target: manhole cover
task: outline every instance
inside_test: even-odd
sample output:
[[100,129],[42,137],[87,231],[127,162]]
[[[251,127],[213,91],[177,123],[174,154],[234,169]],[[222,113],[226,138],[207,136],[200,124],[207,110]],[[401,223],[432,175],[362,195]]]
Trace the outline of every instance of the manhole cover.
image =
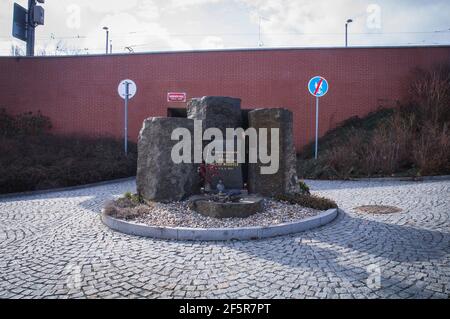
[[378,205],[365,205],[363,206],[355,207],[354,210],[360,213],[375,214],[388,214],[397,213],[402,211],[400,208],[392,206]]

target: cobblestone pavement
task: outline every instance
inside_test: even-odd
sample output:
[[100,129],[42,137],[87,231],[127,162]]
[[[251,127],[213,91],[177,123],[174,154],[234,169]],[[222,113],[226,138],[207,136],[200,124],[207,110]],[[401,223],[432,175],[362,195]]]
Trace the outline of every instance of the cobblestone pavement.
[[[183,242],[156,240],[130,236],[111,231],[100,222],[99,213],[105,201],[134,189],[134,180],[86,189],[22,197],[0,199],[0,298],[124,298],[187,297],[348,298],[450,298],[450,181],[420,182],[350,182],[308,181],[314,192],[335,199],[344,211],[336,220],[321,228],[294,235],[264,240],[239,242]],[[351,208],[366,204],[385,204],[400,207],[404,212],[388,215],[364,215],[353,212]]]

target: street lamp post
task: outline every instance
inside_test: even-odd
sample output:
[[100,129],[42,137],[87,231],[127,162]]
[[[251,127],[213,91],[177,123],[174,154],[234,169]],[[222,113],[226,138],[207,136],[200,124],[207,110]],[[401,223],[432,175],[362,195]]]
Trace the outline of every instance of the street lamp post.
[[109,40],[109,28],[105,26],[104,28],[103,26],[103,30],[107,31],[106,32],[106,54],[108,54]]
[[348,47],[348,24],[353,22],[353,20],[352,19],[348,19],[345,24],[345,47]]

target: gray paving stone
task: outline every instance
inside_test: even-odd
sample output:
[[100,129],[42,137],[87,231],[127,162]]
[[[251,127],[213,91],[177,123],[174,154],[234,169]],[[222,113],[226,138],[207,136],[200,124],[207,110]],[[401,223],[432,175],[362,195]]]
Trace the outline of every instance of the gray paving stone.
[[[344,211],[332,223],[320,228],[293,235],[255,241],[205,242],[166,241],[135,237],[111,231],[100,222],[99,213],[106,202],[128,191],[135,192],[134,181],[129,181],[64,192],[0,199],[0,271],[2,278],[0,285],[0,298],[222,298],[226,297],[243,298],[450,298],[450,181],[418,182],[393,182],[307,181],[314,194],[333,198]],[[362,215],[353,210],[357,206],[368,204],[392,205],[402,208],[402,213],[386,215]],[[379,267],[382,288],[368,285],[368,279],[375,274],[369,269]]]

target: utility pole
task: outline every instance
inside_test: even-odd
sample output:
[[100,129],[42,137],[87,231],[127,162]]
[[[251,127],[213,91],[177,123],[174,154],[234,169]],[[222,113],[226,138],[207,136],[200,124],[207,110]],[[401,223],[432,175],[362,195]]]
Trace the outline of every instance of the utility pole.
[[112,54],[113,49],[112,40],[110,40],[110,49],[109,53]]
[[36,28],[34,21],[34,8],[36,5],[36,0],[28,0],[28,12],[27,19],[28,17],[27,24],[27,46],[26,55],[29,56],[34,56],[35,36],[35,26]]
[[35,30],[36,26],[40,25],[44,25],[44,10],[42,6],[37,6],[37,2],[42,4],[45,3],[45,0],[28,0],[27,26],[27,56],[34,56],[35,46]]
[[104,28],[103,26],[103,30],[107,31],[106,32],[106,54],[108,54],[109,40],[109,28],[105,26]]
[[13,21],[13,30],[12,35],[16,38],[26,42],[26,56],[34,56],[35,46],[35,30],[36,26],[40,25],[44,25],[45,15],[45,11],[43,7],[36,4],[38,3],[43,4],[46,0],[28,0],[28,8],[25,8],[14,2]]

